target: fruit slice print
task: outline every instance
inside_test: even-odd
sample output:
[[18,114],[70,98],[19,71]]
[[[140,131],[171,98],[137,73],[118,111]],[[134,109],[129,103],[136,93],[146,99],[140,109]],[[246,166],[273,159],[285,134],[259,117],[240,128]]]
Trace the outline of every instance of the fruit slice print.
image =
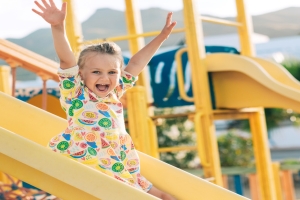
[[83,107],[83,104],[80,100],[76,99],[72,102],[72,107],[73,105],[74,109],[79,109]]
[[72,111],[74,111],[74,107],[72,106],[71,106],[68,111],[69,116],[74,116],[74,112]]
[[108,128],[112,125],[110,124],[112,124],[110,119],[106,118],[102,118],[98,123],[101,127]]
[[109,110],[109,106],[107,104],[103,103],[97,103],[96,106],[98,110],[105,111]]
[[92,95],[89,93],[89,100],[93,102],[97,102],[98,101],[97,98],[96,98]]
[[65,89],[69,89],[73,88],[75,84],[72,82],[68,80],[64,80],[63,83],[63,88]]
[[124,165],[122,163],[118,162],[116,163],[112,166],[112,170],[115,172],[120,172],[124,169]]
[[65,141],[61,141],[57,146],[57,150],[58,149],[62,151],[64,151],[68,149],[69,145],[69,143]]
[[76,153],[70,155],[71,157],[76,158],[80,158],[85,156],[87,152],[87,150],[84,150],[80,151]]
[[101,139],[101,144],[102,148],[107,148],[111,145],[107,142],[102,138]]
[[130,80],[131,76],[130,75],[126,75],[126,77],[122,77],[123,82],[126,83],[130,83],[133,81]]
[[97,151],[94,149],[90,147],[88,147],[88,151],[92,156],[96,156],[97,155]]
[[110,159],[106,158],[102,158],[101,160],[100,158],[100,162],[105,166],[109,166],[111,164]]
[[120,152],[121,158],[122,162],[126,157],[126,153],[123,151]]
[[85,136],[85,140],[88,142],[95,142],[97,138],[97,135],[95,133],[91,132],[87,133]]

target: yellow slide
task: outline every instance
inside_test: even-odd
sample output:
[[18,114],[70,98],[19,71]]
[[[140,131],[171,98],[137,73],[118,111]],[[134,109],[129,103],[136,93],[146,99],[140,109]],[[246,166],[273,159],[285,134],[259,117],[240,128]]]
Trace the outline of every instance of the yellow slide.
[[283,66],[264,59],[247,57],[238,55],[220,53],[222,54],[210,54],[204,59],[209,72],[212,72],[213,87],[216,105],[218,109],[224,108],[231,109],[236,109],[248,107],[284,108],[293,110],[296,112],[300,112],[300,84]]
[[[0,93],[0,128],[0,167],[0,171],[8,173],[14,176],[63,199],[90,199],[122,199],[126,200],[139,199],[157,199],[136,189],[126,185],[93,169],[51,151],[44,147],[51,138],[65,128],[67,124],[65,120],[26,103],[22,102],[3,93]],[[144,154],[140,152],[142,174],[146,177],[157,187],[172,194],[178,199],[196,200],[203,199],[217,200],[221,199],[240,200],[245,198],[183,171]]]

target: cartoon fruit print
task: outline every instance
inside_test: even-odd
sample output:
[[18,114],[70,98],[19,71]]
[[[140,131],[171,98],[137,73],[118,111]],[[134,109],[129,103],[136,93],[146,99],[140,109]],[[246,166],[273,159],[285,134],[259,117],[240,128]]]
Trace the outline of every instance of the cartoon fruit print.
[[76,153],[70,155],[71,157],[76,158],[80,158],[85,156],[87,152],[87,150],[84,150],[80,151]]
[[92,125],[96,124],[98,122],[96,121],[89,120],[83,119],[78,119],[78,121],[82,124],[91,126]]
[[117,162],[112,166],[112,170],[115,172],[120,172],[124,169],[124,165],[122,163],[118,162]]
[[97,109],[101,110],[102,111],[106,111],[110,108],[109,107],[107,104],[103,103],[97,103],[96,105]]
[[65,89],[69,89],[73,88],[75,84],[72,82],[68,80],[64,80],[63,83],[63,88]]
[[99,160],[101,161],[101,163],[105,166],[109,166],[111,164],[110,159],[104,158]]
[[[125,77],[122,77],[123,82],[126,83],[130,83],[133,82],[129,79]],[[130,78],[130,77],[129,76],[129,78]]]
[[79,108],[83,107],[83,105],[82,101],[81,101],[77,99],[76,99],[72,102],[72,107],[73,105],[74,109],[81,109]]
[[110,142],[110,146],[114,149],[116,149],[118,146],[117,142]]
[[88,147],[88,151],[92,156],[96,156],[97,155],[97,151],[94,149],[90,147]]
[[113,149],[111,148],[110,147],[107,151],[108,155],[111,156],[115,156],[115,153]]
[[120,152],[121,158],[122,162],[126,157],[126,153],[123,151]]
[[89,94],[89,100],[95,102],[99,101],[97,99],[97,97],[96,99],[93,95]]
[[86,118],[90,120],[94,120],[98,118],[98,113],[89,111],[86,111],[82,113],[82,115],[85,119]]
[[130,167],[134,167],[138,165],[139,163],[137,159],[132,159],[127,161],[127,165]]
[[62,151],[67,150],[69,146],[69,143],[65,141],[61,141],[57,146],[57,150],[58,149]]
[[110,122],[112,121],[107,118],[102,118],[98,123],[101,127],[108,128],[110,127],[112,123]]
[[69,116],[74,116],[74,112],[72,111],[74,111],[74,107],[72,106],[70,107],[68,112]]
[[91,132],[87,133],[85,136],[85,140],[88,142],[95,142],[97,138],[97,135],[95,133]]
[[118,108],[119,107],[122,107],[122,103],[118,102],[120,103],[117,103]]
[[102,138],[101,139],[101,144],[102,148],[106,148],[110,146],[111,145]]
[[56,143],[52,142],[49,142],[49,147],[53,147],[57,144]]
[[51,141],[54,142],[58,142],[60,137],[58,136],[56,136],[52,138]]

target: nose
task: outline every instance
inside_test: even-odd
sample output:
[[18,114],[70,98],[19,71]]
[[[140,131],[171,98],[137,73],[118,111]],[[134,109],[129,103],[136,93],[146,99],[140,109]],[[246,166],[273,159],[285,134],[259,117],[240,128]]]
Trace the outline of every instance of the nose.
[[99,77],[100,80],[107,79],[108,77],[108,75],[104,73],[101,73]]

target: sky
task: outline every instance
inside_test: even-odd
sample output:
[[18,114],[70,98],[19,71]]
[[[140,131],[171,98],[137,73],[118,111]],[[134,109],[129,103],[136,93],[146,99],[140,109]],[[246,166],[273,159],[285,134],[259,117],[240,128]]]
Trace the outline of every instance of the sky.
[[[33,0],[0,0],[0,38],[21,38],[40,28],[50,27],[43,19],[31,11],[32,8],[37,8],[35,5]],[[124,0],[74,0],[76,7],[77,17],[80,22],[84,21],[95,12],[98,8],[110,8],[118,10],[124,10],[125,8]],[[202,14],[208,14],[220,17],[230,17],[236,15],[235,6],[235,0],[198,0],[197,5],[198,11]],[[245,0],[249,14],[252,15],[257,15],[274,11],[289,7],[300,7],[300,0]],[[183,6],[182,0],[137,0],[138,7],[141,9],[147,9],[153,7],[159,7],[166,10],[174,11],[181,10]],[[59,8],[61,4],[61,0],[53,0]]]

